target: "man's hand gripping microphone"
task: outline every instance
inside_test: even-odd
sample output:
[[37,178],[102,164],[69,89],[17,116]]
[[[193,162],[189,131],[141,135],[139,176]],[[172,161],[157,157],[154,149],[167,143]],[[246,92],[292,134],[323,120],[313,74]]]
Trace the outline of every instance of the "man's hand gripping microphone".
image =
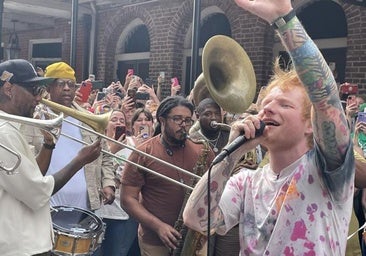
[[[222,150],[216,157],[213,161],[211,165],[211,166],[215,165],[220,162],[226,157],[236,150],[248,140],[244,135],[240,135],[235,139],[227,146],[225,146]],[[262,121],[260,121],[260,128],[258,129],[256,129],[255,136],[257,137],[262,135],[265,127],[265,123]]]

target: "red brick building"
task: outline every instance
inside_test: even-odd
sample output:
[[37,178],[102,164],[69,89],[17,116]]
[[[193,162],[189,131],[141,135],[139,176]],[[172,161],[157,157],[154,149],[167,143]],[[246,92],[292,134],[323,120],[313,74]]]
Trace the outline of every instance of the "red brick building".
[[[190,62],[192,34],[193,0],[166,0],[132,1],[137,3],[126,5],[125,1],[95,1],[99,4],[84,0],[79,2],[80,8],[91,10],[88,14],[79,15],[77,28],[75,69],[79,81],[86,79],[89,73],[93,72],[98,80],[103,80],[107,83],[117,80],[123,80],[128,68],[132,68],[143,78],[149,77],[155,80],[160,72],[165,72],[164,96],[168,94],[170,78],[176,76],[185,88],[185,92],[189,93]],[[362,5],[329,0],[294,0],[293,4],[299,17],[316,43],[322,51],[328,63],[335,63],[335,73],[340,84],[345,81],[358,84],[362,92],[366,93],[366,8]],[[201,0],[201,9],[200,50],[208,38],[216,34],[228,35],[242,45],[252,61],[257,79],[257,88],[266,84],[270,74],[273,58],[284,52],[273,30],[268,23],[237,7],[234,1]],[[44,66],[49,63],[62,60],[70,62],[71,30],[70,19],[55,19],[54,26],[40,29],[34,28],[18,32],[21,51],[19,57],[27,59],[39,66]],[[3,31],[3,38],[7,38],[7,31]],[[100,2],[113,2],[107,5]]]

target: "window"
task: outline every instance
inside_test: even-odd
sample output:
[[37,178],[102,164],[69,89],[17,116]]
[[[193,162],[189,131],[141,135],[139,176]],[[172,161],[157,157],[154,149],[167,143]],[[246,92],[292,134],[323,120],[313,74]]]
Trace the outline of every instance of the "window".
[[35,67],[40,67],[43,69],[50,64],[62,60],[62,39],[40,39],[36,40],[30,40],[30,44],[29,51],[30,59],[32,63]]

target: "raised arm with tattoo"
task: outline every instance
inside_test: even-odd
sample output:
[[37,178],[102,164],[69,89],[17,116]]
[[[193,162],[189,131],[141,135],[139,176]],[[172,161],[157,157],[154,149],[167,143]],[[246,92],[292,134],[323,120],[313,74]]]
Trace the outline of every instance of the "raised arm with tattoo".
[[[211,230],[223,235],[239,222],[241,250],[241,255],[302,255],[307,253],[319,255],[344,255],[353,197],[354,161],[350,138],[350,134],[338,94],[335,80],[326,62],[318,49],[306,32],[293,11],[290,0],[235,0],[238,5],[271,23],[275,22],[278,33],[292,60],[293,68],[285,71],[281,69],[277,60],[274,67],[274,73],[266,89],[259,114],[255,116],[250,116],[232,126],[229,143],[242,132],[250,140],[223,161],[212,168],[210,197],[211,201],[211,209],[207,210],[207,173],[198,183],[192,193],[184,212],[185,225],[204,233],[207,229],[208,211],[211,219]],[[258,144],[268,148],[269,164],[253,172],[244,168],[237,174],[230,178],[230,173],[237,159]],[[267,124],[262,136],[255,138],[255,130],[260,127],[260,120]]]

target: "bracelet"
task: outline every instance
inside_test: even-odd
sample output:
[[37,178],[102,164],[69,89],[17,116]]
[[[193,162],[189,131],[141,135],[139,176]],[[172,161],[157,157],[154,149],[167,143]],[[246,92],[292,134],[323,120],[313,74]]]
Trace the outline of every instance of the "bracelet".
[[43,143],[43,147],[46,149],[52,150],[55,149],[55,144],[49,144]]
[[271,25],[274,29],[278,29],[283,26],[287,24],[292,18],[296,16],[296,13],[294,9],[292,9],[289,13],[285,15],[278,18],[271,23]]

